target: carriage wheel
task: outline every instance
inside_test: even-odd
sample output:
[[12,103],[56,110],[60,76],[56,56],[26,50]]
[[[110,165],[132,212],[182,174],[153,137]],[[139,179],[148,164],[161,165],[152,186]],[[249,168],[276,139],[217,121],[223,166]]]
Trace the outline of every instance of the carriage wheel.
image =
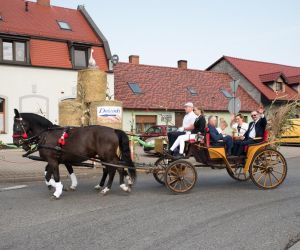
[[190,163],[184,160],[179,160],[172,162],[167,168],[165,174],[165,183],[169,190],[170,190],[175,193],[183,193],[187,192],[193,188],[196,182],[197,178],[197,173],[195,167]]
[[286,161],[282,154],[276,150],[272,149],[267,149],[257,153],[254,157],[251,165],[249,170],[251,178],[255,185],[260,188],[267,189],[272,189],[277,187],[283,182],[286,177],[287,173],[287,166]]
[[238,181],[248,181],[250,178],[249,172],[248,171],[245,175],[244,170],[244,165],[240,165],[240,164],[236,166],[237,167],[232,169],[233,173],[231,173],[226,167],[227,173],[228,171],[229,176]]
[[164,185],[165,185],[165,172],[167,168],[170,161],[170,159],[168,159],[163,156],[162,156],[155,162],[155,166],[159,169],[157,171],[153,173],[153,175],[156,181],[161,184]]

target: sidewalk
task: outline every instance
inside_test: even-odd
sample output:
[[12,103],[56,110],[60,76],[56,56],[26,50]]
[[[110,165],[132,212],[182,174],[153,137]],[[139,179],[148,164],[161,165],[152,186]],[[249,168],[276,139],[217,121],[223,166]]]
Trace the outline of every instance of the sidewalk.
[[[15,183],[19,182],[40,181],[44,181],[44,170],[47,162],[42,162],[30,160],[22,157],[23,151],[18,149],[14,150],[0,150],[0,183]],[[79,178],[96,176],[94,177],[100,178],[102,171],[101,167],[90,168],[82,167],[74,167],[74,171]],[[300,147],[281,147],[280,150],[286,159],[297,157],[300,157]],[[138,147],[136,149],[138,156],[137,162],[145,163],[149,163],[153,164],[157,158],[153,157],[148,157],[143,152],[142,148]],[[62,179],[69,178],[68,173],[65,167],[62,164],[60,167],[60,175]]]
[[[0,183],[15,183],[19,182],[40,181],[44,181],[44,174],[46,162],[42,162],[30,160],[22,157],[23,151],[17,149],[15,150],[0,150]],[[102,170],[100,167],[94,168],[74,167],[74,171],[79,178],[82,177],[95,176],[100,178]],[[60,175],[62,179],[69,178],[67,170],[63,165],[60,168]]]

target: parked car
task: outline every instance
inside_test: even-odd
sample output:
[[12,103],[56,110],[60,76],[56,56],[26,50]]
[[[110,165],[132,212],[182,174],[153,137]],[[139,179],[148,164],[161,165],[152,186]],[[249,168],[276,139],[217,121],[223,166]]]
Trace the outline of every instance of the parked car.
[[156,125],[151,127],[145,132],[140,135],[140,138],[145,141],[146,140],[150,138],[155,137],[167,136],[168,131],[169,132],[176,131],[177,129],[177,127],[173,126],[160,125]]
[[281,139],[283,144],[292,145],[300,145],[300,118],[295,118],[297,119],[291,119],[292,128],[287,131],[283,134],[282,133]]
[[173,126],[160,125],[156,125],[151,127],[144,133],[140,135],[140,137],[143,141],[147,142],[147,146],[143,146],[144,150],[144,152],[149,153],[155,153],[154,149],[155,147],[155,140],[156,138],[160,138],[167,137],[167,133],[170,132],[176,131],[177,129],[177,127]]

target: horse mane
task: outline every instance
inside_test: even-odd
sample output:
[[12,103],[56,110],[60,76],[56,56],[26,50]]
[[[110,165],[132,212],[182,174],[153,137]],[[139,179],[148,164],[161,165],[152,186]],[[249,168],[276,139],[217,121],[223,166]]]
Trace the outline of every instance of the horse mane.
[[44,117],[33,113],[22,113],[20,114],[22,118],[31,123],[39,126],[43,128],[50,128],[56,126],[50,121]]

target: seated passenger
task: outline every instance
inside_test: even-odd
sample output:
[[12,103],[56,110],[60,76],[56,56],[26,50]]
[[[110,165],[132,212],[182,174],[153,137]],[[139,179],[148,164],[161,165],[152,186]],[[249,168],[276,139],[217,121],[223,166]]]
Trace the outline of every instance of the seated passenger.
[[199,109],[195,107],[194,110],[194,112],[197,116],[196,120],[195,120],[193,128],[191,132],[187,132],[187,133],[178,137],[170,149],[171,152],[169,153],[173,154],[174,150],[179,146],[179,154],[177,157],[177,158],[181,158],[184,156],[184,152],[185,142],[186,141],[193,139],[195,140],[198,133],[202,133],[200,134],[204,135],[206,125],[206,121],[205,119],[203,110]]
[[225,130],[228,126],[227,122],[222,118],[221,120],[220,118],[220,126],[217,128],[216,128],[219,133],[223,135],[224,138],[226,135],[226,134]]
[[178,130],[173,132],[169,132],[168,135],[169,147],[171,147],[174,143],[178,137],[178,136],[186,134],[186,132],[191,131],[194,127],[194,123],[197,117],[197,116],[193,111],[193,103],[189,102],[184,105],[186,114],[185,115],[183,119],[182,126]]
[[244,135],[248,129],[248,123],[246,123],[243,121],[243,117],[244,118],[242,114],[237,114],[234,118],[234,114],[232,114],[231,123],[231,127],[233,130],[234,131],[233,135],[237,137],[241,137],[244,136]]
[[232,137],[228,135],[224,136],[217,131],[216,126],[217,122],[217,118],[214,116],[210,116],[208,119],[208,125],[210,137],[211,145],[214,146],[220,146],[224,144],[222,143],[225,143],[227,152],[227,155],[231,155],[232,145],[233,147],[233,142]]
[[[244,146],[260,142],[264,139],[263,138],[267,123],[266,117],[264,115],[264,111],[263,107],[259,107],[258,111],[254,111],[250,114],[253,120],[249,125],[249,127],[244,136],[242,141],[236,141],[234,147],[233,154],[239,156],[243,153],[244,149]],[[254,139],[257,138],[259,139]]]

